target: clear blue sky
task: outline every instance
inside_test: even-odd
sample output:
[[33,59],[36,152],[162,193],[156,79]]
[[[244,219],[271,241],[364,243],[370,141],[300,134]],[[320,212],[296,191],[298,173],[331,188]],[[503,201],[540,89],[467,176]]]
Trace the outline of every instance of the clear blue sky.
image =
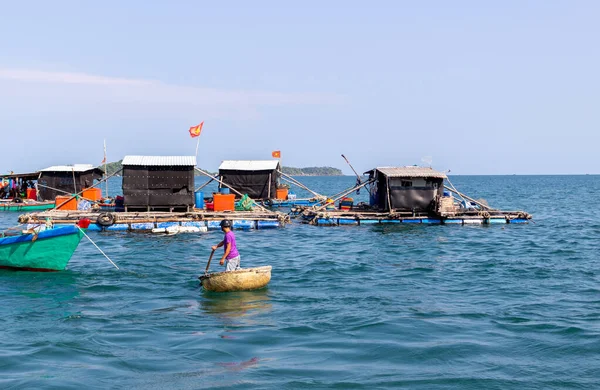
[[336,166],[351,174],[339,154],[344,153],[360,171],[376,166],[421,164],[424,157],[431,156],[435,168],[463,174],[600,173],[597,149],[600,142],[600,52],[598,48],[600,3],[595,1],[373,1],[301,1],[293,5],[283,1],[204,2],[200,1],[58,1],[3,2],[0,14],[0,128],[2,132],[1,171],[26,171],[56,164],[101,163],[103,138],[107,141],[109,162],[130,154],[159,155],[193,155],[196,146],[186,130],[204,120],[198,165],[214,170],[223,159],[266,159],[274,149],[281,149],[285,166]]

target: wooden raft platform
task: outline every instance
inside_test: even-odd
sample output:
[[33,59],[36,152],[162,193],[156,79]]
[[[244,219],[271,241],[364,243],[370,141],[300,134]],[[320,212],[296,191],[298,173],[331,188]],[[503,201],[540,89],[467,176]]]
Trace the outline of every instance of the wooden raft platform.
[[353,211],[333,210],[315,211],[307,208],[303,210],[296,210],[297,215],[301,217],[303,222],[318,226],[368,225],[379,224],[442,224],[465,225],[502,224],[520,224],[527,223],[531,220],[532,216],[526,212],[520,211],[501,211],[497,210],[481,211],[466,211],[449,216],[445,216],[423,213],[413,213],[366,211]]
[[24,214],[19,217],[19,223],[32,224],[44,224],[49,219],[55,226],[75,224],[82,218],[86,218],[91,221],[88,230],[93,231],[150,231],[155,228],[168,228],[173,226],[204,227],[210,230],[219,230],[221,220],[226,219],[231,220],[233,229],[265,229],[282,227],[291,221],[288,215],[281,213],[258,211],[242,211],[220,212],[203,211],[185,212],[118,212],[86,211],[72,211],[52,210],[38,213]]

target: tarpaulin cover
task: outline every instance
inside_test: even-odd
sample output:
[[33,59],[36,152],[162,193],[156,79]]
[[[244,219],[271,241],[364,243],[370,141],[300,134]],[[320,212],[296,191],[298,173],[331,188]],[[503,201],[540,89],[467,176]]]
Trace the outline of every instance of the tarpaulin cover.
[[389,178],[389,201],[391,201],[391,208],[388,202],[388,178],[380,172],[377,176],[377,183],[372,187],[371,196],[371,204],[378,207],[383,210],[391,210],[389,209],[412,211],[433,211],[435,207],[435,200],[443,195],[443,179],[439,178],[428,178],[423,182],[427,183],[423,186],[404,186],[402,181],[410,181],[411,177],[395,177]]
[[[40,198],[43,200],[54,200],[56,196],[76,193],[75,191],[80,192],[85,188],[87,188],[94,184],[94,180],[101,180],[103,172],[98,169],[94,169],[83,172],[66,172],[62,171],[58,172],[46,171],[42,172],[38,182],[38,187]],[[73,176],[75,176],[75,186],[73,180]],[[51,187],[55,189],[45,188],[47,187]]]
[[[276,198],[276,194],[278,174],[277,170],[259,171],[247,171],[225,170],[220,170],[219,173],[221,180],[242,194],[246,194],[253,199],[271,199]],[[236,198],[240,198],[240,195],[236,193]]]
[[190,206],[194,204],[194,168],[191,166],[123,166],[123,185],[124,205],[131,207],[186,206]]

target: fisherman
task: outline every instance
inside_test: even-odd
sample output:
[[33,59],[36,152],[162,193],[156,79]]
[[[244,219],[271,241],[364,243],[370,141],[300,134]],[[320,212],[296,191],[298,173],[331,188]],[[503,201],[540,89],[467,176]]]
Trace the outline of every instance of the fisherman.
[[225,261],[227,262],[226,271],[232,271],[240,269],[240,257],[239,253],[237,249],[235,236],[231,228],[231,221],[227,220],[222,220],[220,224],[221,230],[225,233],[223,241],[216,245],[211,247],[213,251],[220,247],[224,247],[224,253],[222,258],[220,261],[220,265],[225,265]]

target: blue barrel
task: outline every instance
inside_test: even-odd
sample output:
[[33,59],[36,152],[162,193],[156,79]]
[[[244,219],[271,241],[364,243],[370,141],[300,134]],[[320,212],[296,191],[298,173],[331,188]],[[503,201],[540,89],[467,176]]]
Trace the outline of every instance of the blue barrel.
[[230,194],[230,189],[227,187],[223,187],[220,189],[220,193],[223,194]]
[[202,191],[199,191],[195,193],[195,207],[198,209],[203,209],[204,207],[204,195]]

